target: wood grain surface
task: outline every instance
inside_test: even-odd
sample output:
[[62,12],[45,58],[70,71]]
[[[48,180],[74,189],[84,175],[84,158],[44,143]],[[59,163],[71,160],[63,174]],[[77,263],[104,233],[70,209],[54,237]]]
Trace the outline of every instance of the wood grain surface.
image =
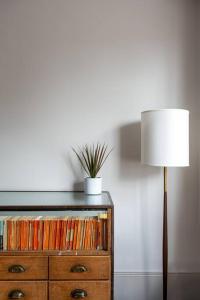
[[[58,256],[53,256],[49,258],[49,276],[50,280],[92,280],[90,279],[97,280],[105,280],[111,278],[111,261],[110,256],[74,256],[70,257]],[[71,271],[72,268],[78,265],[84,266],[88,271],[80,273]]]
[[53,281],[49,283],[49,300],[72,300],[71,293],[73,291],[76,289],[80,289],[86,291],[88,296],[84,299],[91,300],[110,300],[110,293],[111,295],[110,287],[111,285],[109,281],[55,281],[57,282]]
[[[31,280],[29,279],[36,280],[41,280],[48,279],[48,257],[43,256],[10,256],[4,257],[0,256],[0,280]],[[20,273],[11,273],[9,272],[9,268],[14,265],[18,265],[22,266],[25,270],[24,272]]]
[[0,281],[0,299],[3,300],[9,300],[8,296],[11,291],[18,290],[22,291],[24,294],[24,298],[23,296],[22,300],[47,300],[47,294],[48,296],[47,289],[48,285],[46,281],[40,282],[41,281],[36,282],[32,281],[33,282],[28,281],[24,282],[25,281],[10,281],[8,282],[4,281]]

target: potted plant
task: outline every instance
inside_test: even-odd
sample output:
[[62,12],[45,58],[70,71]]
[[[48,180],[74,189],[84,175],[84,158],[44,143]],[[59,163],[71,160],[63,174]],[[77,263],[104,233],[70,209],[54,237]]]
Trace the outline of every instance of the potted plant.
[[77,151],[75,148],[72,148],[77,157],[79,161],[81,166],[88,176],[84,180],[84,190],[86,194],[101,194],[102,190],[102,179],[101,177],[97,177],[98,174],[112,150],[112,149],[108,151],[108,146],[105,144],[102,145],[98,143],[95,145],[90,146],[86,144],[85,146],[81,147],[79,147]]

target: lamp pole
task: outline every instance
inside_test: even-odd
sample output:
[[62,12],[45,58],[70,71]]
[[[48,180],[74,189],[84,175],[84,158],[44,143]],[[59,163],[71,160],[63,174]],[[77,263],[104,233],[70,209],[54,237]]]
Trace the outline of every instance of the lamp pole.
[[164,167],[164,198],[163,217],[163,300],[167,300],[167,288],[168,270],[168,233],[167,214],[167,167]]

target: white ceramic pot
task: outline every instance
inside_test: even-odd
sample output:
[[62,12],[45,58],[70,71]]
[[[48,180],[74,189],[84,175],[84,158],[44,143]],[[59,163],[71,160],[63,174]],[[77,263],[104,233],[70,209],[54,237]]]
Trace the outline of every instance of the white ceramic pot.
[[88,177],[84,179],[84,190],[86,194],[92,195],[101,194],[102,192],[102,179],[103,178],[99,177],[94,178]]

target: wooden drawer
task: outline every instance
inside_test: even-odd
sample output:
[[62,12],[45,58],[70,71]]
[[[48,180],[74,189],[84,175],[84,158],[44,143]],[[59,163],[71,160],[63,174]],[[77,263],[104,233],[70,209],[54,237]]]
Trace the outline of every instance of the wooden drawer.
[[110,282],[108,281],[55,281],[57,282],[53,281],[49,283],[49,300],[70,300],[80,298],[84,298],[77,295],[80,293],[87,293],[84,297],[88,300],[110,300]]
[[[8,282],[4,281],[0,281],[0,299],[3,300],[13,299],[32,300],[47,300],[47,282],[35,282],[25,281],[27,282],[19,281],[14,281]],[[9,294],[13,292],[13,297],[17,290],[18,292],[18,296],[20,291],[22,293],[21,297],[17,298],[17,293],[15,298],[9,298]]]
[[103,280],[110,279],[111,273],[111,265],[109,256],[53,256],[49,258],[49,276],[50,280]]
[[0,280],[28,280],[32,279],[33,280],[40,279],[40,280],[44,279],[48,279],[48,257],[26,256],[1,256],[0,259]]

